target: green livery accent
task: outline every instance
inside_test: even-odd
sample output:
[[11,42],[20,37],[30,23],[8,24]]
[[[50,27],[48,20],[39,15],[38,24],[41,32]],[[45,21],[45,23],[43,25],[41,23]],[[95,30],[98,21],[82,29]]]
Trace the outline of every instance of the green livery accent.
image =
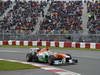
[[48,62],[48,55],[45,55],[44,58],[39,58],[39,61],[44,62]]
[[49,60],[44,58],[39,60],[39,61],[43,62],[47,62]]

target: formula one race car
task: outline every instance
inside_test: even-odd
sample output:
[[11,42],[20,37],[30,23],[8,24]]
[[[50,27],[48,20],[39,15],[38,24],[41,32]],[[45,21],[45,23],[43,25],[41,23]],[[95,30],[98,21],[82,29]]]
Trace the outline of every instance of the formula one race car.
[[70,56],[72,55],[65,53],[67,54],[60,53],[56,53],[52,52],[47,48],[41,48],[43,49],[39,48],[31,48],[31,50],[28,54],[27,52],[26,59],[28,62],[43,62],[47,63],[51,65],[58,64],[63,64],[67,63],[72,64],[78,63],[78,60],[76,59],[74,59]]

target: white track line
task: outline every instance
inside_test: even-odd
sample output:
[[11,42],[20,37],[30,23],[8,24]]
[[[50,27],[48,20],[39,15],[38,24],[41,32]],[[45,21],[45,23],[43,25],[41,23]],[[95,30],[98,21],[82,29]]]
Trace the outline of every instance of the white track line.
[[[78,73],[77,73],[67,70],[62,69],[52,66],[50,66],[42,64],[35,63],[31,62],[33,63],[29,62],[26,62],[15,60],[4,59],[0,59],[0,60],[4,60],[13,62],[17,62],[25,64],[30,64],[41,68],[42,69],[47,70],[45,71],[50,71],[55,73],[59,75],[82,75]],[[55,69],[55,72],[54,71]]]

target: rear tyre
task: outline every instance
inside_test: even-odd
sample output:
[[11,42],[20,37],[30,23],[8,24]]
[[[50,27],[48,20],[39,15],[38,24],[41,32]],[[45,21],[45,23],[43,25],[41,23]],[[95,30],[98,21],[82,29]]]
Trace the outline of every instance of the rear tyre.
[[38,56],[37,58],[36,53],[34,53],[32,60],[34,62],[38,62]]
[[32,62],[32,59],[33,57],[31,53],[28,53],[26,56],[26,61],[28,62]]

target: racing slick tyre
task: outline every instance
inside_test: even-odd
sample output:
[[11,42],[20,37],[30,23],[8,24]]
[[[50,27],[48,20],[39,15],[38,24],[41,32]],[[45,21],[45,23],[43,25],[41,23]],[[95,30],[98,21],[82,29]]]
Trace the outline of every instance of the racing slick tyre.
[[75,65],[75,63],[78,63],[78,60],[77,59],[73,59]]
[[36,53],[34,53],[32,60],[34,62],[38,62],[38,56],[37,58]]
[[71,55],[69,54],[65,54],[71,57],[70,58],[66,58],[66,62],[70,62],[71,63],[68,63],[72,65],[73,63],[73,65],[79,62],[78,61],[77,59],[73,59]]
[[26,61],[28,62],[32,62],[33,55],[30,53],[29,52],[26,56]]
[[70,59],[72,59],[71,55],[66,53],[67,56],[70,56],[70,58],[66,58],[66,62],[69,62]]
[[66,53],[66,55],[70,56],[70,59],[72,59],[71,55]]
[[50,65],[54,65],[54,60],[57,58],[52,55],[48,57],[48,64]]

